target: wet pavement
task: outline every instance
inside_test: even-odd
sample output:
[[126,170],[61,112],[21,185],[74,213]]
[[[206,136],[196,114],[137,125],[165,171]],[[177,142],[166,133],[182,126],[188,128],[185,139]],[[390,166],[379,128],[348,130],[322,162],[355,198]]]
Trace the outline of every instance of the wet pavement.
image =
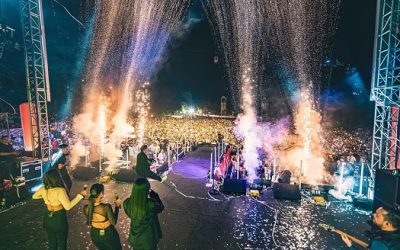
[[[209,195],[205,177],[209,167],[210,147],[201,147],[195,151],[189,154],[184,160],[174,164],[165,183],[151,182],[152,189],[158,192],[165,206],[165,210],[159,216],[163,233],[163,239],[158,244],[159,249],[314,249],[346,249],[339,236],[333,233],[325,231],[317,225],[321,223],[327,223],[366,241],[362,231],[369,229],[366,222],[369,218],[369,212],[354,208],[350,203],[332,201],[329,207],[320,207],[313,204],[305,197],[299,202],[294,202],[274,199],[270,190],[265,191],[258,201],[247,196]],[[29,200],[22,205],[0,214],[0,249],[46,249],[46,235],[42,227],[42,220],[45,209],[42,201]],[[69,226],[69,236],[68,241],[69,249],[77,250],[84,249],[95,249],[90,238],[89,229],[86,225],[82,209],[84,201],[68,212]],[[116,192],[123,199],[130,195],[132,185],[127,183],[119,183],[111,181],[105,184],[105,201],[113,201]],[[129,249],[127,240],[130,222],[125,213],[121,210],[117,226],[124,249]],[[85,182],[75,180],[72,191],[75,195],[86,183],[89,187],[94,182]]]

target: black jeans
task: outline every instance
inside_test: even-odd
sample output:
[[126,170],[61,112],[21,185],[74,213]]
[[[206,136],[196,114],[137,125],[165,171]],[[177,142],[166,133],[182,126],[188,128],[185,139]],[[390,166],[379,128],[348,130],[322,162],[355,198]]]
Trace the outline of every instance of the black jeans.
[[68,228],[68,224],[65,210],[61,210],[56,212],[51,212],[47,211],[44,217],[44,228],[46,231],[48,237],[49,249],[52,250],[65,250],[67,247]]
[[118,233],[113,225],[112,225],[105,229],[105,231],[104,235],[100,235],[100,229],[99,229],[92,227],[90,232],[91,234],[91,239],[98,249],[103,250],[120,250],[122,249],[120,241],[120,238]]

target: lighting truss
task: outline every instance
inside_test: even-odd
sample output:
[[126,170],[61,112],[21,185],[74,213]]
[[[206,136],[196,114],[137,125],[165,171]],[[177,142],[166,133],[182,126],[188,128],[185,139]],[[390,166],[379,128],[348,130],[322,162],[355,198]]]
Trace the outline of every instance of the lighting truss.
[[46,160],[50,157],[48,116],[47,107],[47,101],[50,101],[50,93],[48,73],[46,48],[44,26],[43,19],[42,4],[41,0],[20,0],[20,6],[22,21],[24,43],[25,45],[25,55],[27,86],[27,92],[30,114],[30,123],[31,127],[33,151],[36,157]]
[[377,6],[375,39],[374,58],[373,73],[371,85],[371,100],[375,102],[375,109],[373,134],[372,157],[371,165],[373,169],[383,169],[398,168],[400,165],[399,152],[399,130],[400,92],[400,0],[377,0]]

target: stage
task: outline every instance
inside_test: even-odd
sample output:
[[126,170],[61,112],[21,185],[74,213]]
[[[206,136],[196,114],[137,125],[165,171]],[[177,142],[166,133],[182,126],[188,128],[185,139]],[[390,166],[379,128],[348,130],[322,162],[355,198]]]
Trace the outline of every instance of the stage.
[[[300,203],[273,199],[270,189],[263,193],[258,201],[247,196],[208,195],[209,188],[205,186],[211,149],[203,146],[188,155],[181,161],[173,165],[165,183],[151,181],[152,189],[159,193],[166,209],[159,216],[163,233],[163,238],[158,245],[160,249],[342,249],[346,249],[344,244],[338,235],[325,231],[317,225],[321,223],[327,223],[363,240],[367,240],[363,235],[363,231],[369,228],[366,222],[369,218],[369,212],[354,208],[351,203],[340,202],[331,200],[331,205],[327,208],[314,205],[304,196]],[[46,249],[47,240],[42,225],[42,218],[45,208],[42,201],[29,200],[23,205],[6,212],[0,214],[0,249]],[[90,238],[89,229],[86,225],[82,209],[83,202],[68,212],[69,222],[69,236],[68,241],[69,249],[95,249]],[[116,192],[124,199],[130,195],[132,184],[110,182],[105,185],[105,198],[109,201],[113,200]],[[119,216],[117,227],[124,249],[129,249],[127,240],[130,221],[122,210]],[[91,183],[74,181],[72,193],[76,194],[86,183],[90,188]]]

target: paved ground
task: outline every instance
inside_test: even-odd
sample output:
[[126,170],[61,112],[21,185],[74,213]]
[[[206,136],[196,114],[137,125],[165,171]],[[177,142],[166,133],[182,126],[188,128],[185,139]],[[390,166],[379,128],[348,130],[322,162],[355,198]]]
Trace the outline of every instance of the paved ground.
[[[351,204],[333,202],[328,208],[315,206],[305,198],[300,202],[279,201],[272,198],[270,191],[266,191],[258,201],[245,196],[235,196],[217,195],[213,197],[208,196],[205,177],[209,164],[209,157],[210,149],[206,147],[201,147],[180,162],[174,165],[165,183],[151,182],[152,188],[159,193],[166,208],[159,217],[161,222],[164,236],[159,245],[159,249],[316,249],[345,249],[339,237],[318,227],[318,223],[328,223],[365,240],[361,233],[368,228],[365,222],[369,217],[367,212],[355,209]],[[43,202],[30,200],[23,205],[6,212],[0,214],[0,249],[46,249],[46,236],[42,226],[42,217],[45,210]],[[69,222],[69,249],[77,250],[84,249],[95,249],[90,239],[89,229],[85,224],[81,203],[68,212]],[[106,184],[106,200],[112,201],[116,192],[122,197],[128,197],[131,191],[132,184],[111,182]],[[129,220],[122,210],[117,226],[124,249],[128,249],[127,240],[129,225]],[[77,193],[85,183],[80,181],[74,181],[73,193]]]

